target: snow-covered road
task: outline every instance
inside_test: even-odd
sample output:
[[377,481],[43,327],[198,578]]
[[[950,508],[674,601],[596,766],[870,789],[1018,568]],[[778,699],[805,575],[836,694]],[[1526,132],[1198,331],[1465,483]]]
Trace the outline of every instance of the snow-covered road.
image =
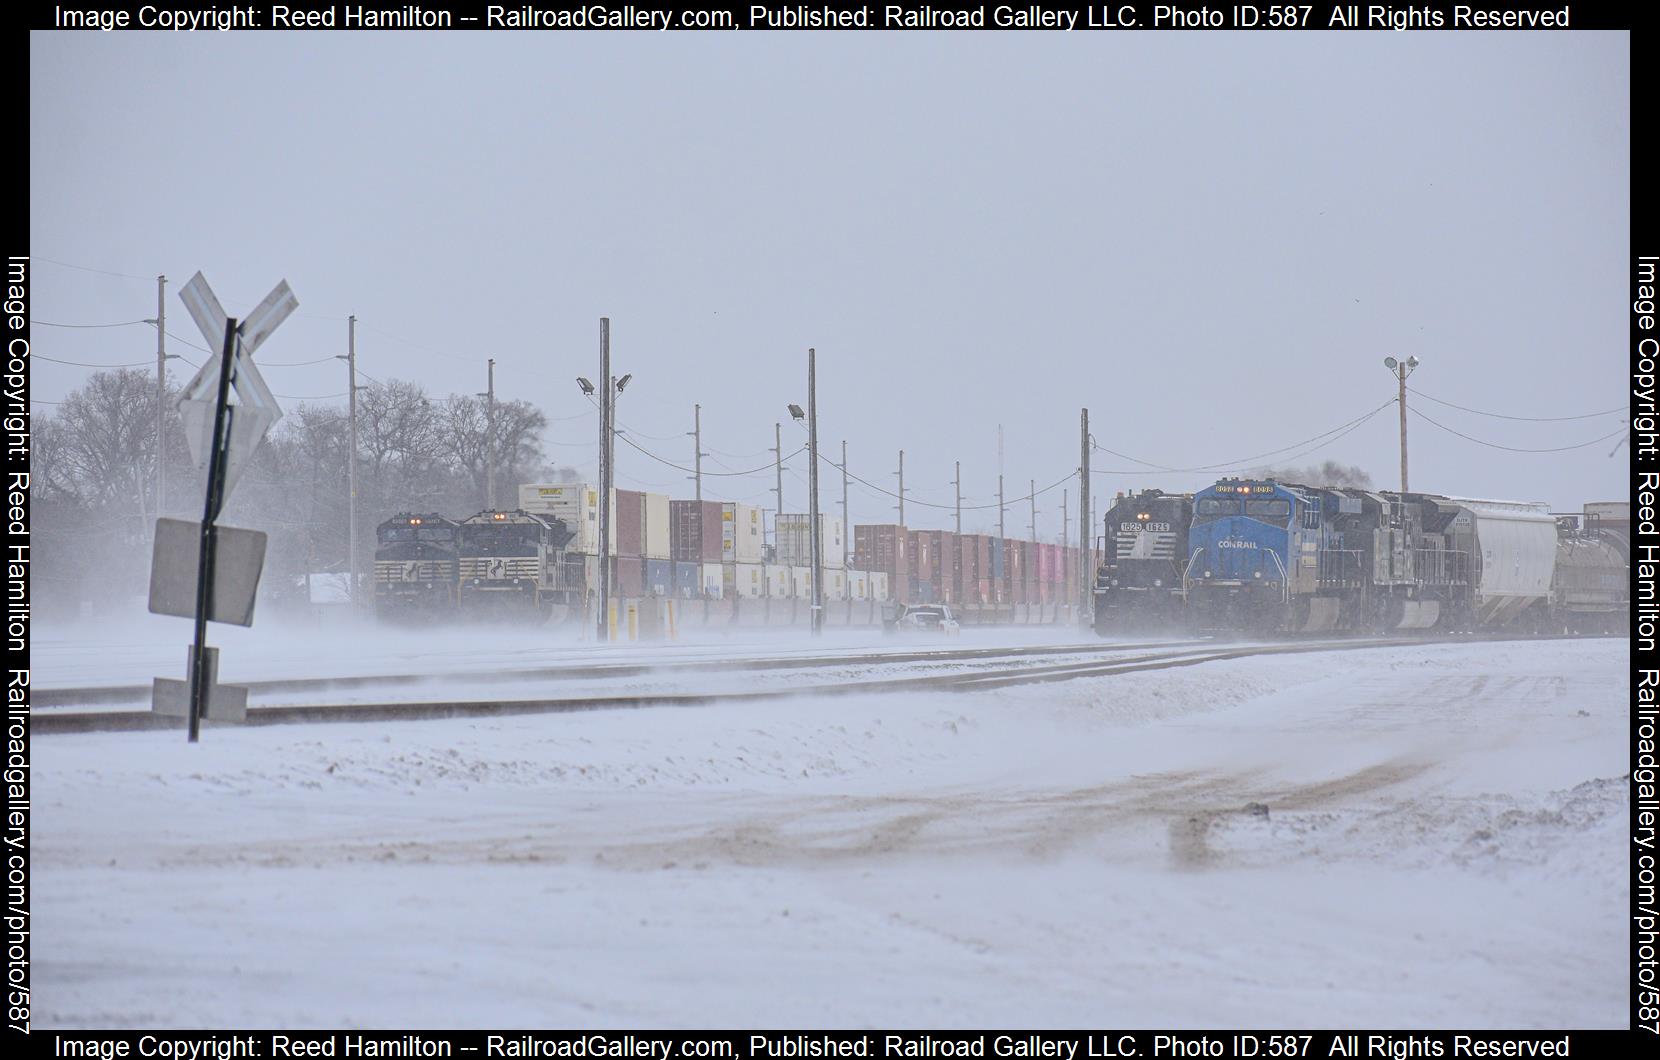
[[175,732],[46,737],[35,740],[35,1011],[38,1025],[370,1026],[1613,1026],[1625,1024],[1626,641],[1442,645],[1263,658],[974,694],[909,694],[511,718],[208,731],[194,748]]

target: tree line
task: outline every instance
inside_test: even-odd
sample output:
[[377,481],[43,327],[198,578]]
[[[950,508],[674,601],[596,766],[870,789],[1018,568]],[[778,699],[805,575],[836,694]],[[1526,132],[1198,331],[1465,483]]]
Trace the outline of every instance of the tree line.
[[[124,369],[97,372],[50,411],[33,415],[30,460],[36,608],[86,611],[146,591],[154,520],[159,515],[200,519],[205,473],[195,468],[176,409],[179,387],[170,385],[163,404],[163,443],[158,453],[156,382],[152,372]],[[491,417],[484,398],[472,395],[433,396],[416,382],[392,379],[361,386],[357,406],[357,558],[360,577],[372,570],[375,525],[402,511],[437,511],[456,518],[484,509],[488,493],[487,471],[494,450],[497,506],[515,508],[518,482],[575,477],[550,466],[544,449],[545,413],[526,400],[498,399]],[[274,603],[305,599],[305,574],[348,569],[349,416],[342,406],[299,403],[279,421],[240,478],[222,516],[224,523],[265,530],[270,536],[261,592]],[[157,460],[165,460],[165,496],[157,496]]]

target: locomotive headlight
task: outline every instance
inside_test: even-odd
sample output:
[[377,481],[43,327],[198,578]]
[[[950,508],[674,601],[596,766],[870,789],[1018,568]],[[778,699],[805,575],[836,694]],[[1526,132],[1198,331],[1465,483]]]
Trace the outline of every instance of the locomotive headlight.
[[1260,579],[1262,575],[1261,570],[1254,572],[1253,576]]
[[1162,587],[1162,579],[1156,577],[1154,583],[1155,587]]
[[1204,570],[1204,576],[1208,578],[1212,576],[1212,572],[1209,570]]

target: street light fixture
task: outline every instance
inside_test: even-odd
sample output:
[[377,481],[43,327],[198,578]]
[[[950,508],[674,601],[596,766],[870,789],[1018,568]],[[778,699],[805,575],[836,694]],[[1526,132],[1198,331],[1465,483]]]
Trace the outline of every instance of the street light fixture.
[[577,377],[577,382],[582,393],[586,396],[593,396],[595,392],[595,386],[585,377]]

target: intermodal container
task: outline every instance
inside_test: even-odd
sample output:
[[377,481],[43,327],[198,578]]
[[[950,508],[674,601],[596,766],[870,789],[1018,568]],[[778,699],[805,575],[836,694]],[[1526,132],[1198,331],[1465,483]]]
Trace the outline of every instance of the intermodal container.
[[722,561],[721,502],[674,499],[670,506],[671,531],[670,536],[671,558],[677,561],[707,563],[718,563]]
[[644,557],[643,494],[637,491],[618,489],[614,492],[616,496],[616,557]]
[[751,505],[723,502],[721,508],[722,561],[749,564],[760,564],[763,558],[764,532],[761,509]]
[[893,588],[892,581],[889,574],[883,571],[870,571],[866,573],[870,586],[870,596],[873,601],[884,602],[895,598],[892,596]]
[[893,575],[909,574],[910,566],[908,534],[904,527],[896,524],[865,524],[854,527],[855,568],[867,571],[881,571]]
[[696,564],[701,572],[702,583],[701,595],[711,599],[724,599],[726,582],[723,564],[717,563],[706,563]]
[[770,599],[785,599],[791,596],[793,588],[791,573],[789,567],[776,564],[767,564],[762,566],[764,587],[763,595]]
[[766,596],[765,568],[760,563],[737,563],[735,564],[723,564],[723,581],[727,596],[734,597],[758,599]]
[[617,595],[627,598],[638,598],[644,596],[645,582],[645,561],[642,557],[628,556],[617,556],[613,560],[614,579],[613,583]]
[[642,533],[643,553],[647,559],[668,560],[672,558],[671,538],[672,530],[671,501],[665,493],[642,493]]
[[666,597],[672,594],[674,578],[673,561],[665,560],[645,559],[645,586],[647,594]]
[[696,598],[701,594],[702,584],[702,574],[700,564],[693,562],[673,562],[673,575],[672,596],[684,599]]
[[[786,513],[775,519],[776,562],[787,565],[811,565],[811,515]],[[829,569],[839,569],[845,565],[845,542],[841,519],[820,512],[822,565]]]
[[[521,484],[518,489],[520,509],[535,514],[550,515],[562,520],[573,536],[566,550],[587,555],[597,555],[598,533],[598,488],[585,483]],[[613,490],[611,519],[609,525],[610,552],[616,555],[617,531],[615,496],[617,491]]]
[[858,570],[848,570],[847,575],[847,586],[848,598],[857,601],[864,601],[870,599],[870,576],[867,572]]

